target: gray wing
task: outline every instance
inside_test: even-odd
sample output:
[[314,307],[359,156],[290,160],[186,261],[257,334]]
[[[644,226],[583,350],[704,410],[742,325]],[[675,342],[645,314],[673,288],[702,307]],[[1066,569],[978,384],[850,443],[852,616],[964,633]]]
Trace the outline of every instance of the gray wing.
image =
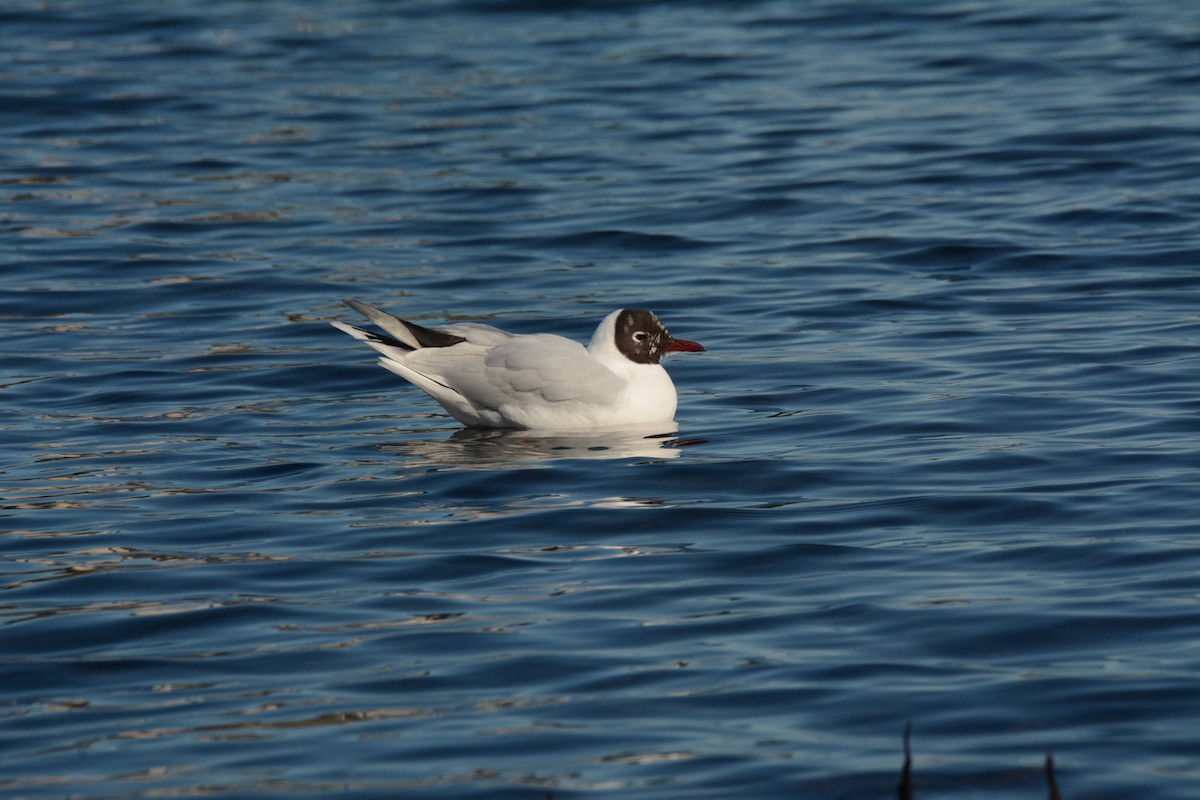
[[[509,337],[491,347],[479,347],[469,336],[467,343],[450,348],[426,348],[407,354],[404,362],[413,369],[452,387],[472,404],[498,410],[509,404],[532,405],[576,402],[609,404],[615,402],[625,382],[606,367],[592,359],[585,348],[578,343],[555,335],[540,334]],[[456,335],[464,335],[460,330],[446,329]]]

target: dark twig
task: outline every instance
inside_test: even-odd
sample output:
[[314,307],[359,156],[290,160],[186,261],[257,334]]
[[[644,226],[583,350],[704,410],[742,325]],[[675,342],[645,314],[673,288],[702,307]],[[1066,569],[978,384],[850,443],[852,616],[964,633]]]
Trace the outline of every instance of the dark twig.
[[1049,800],[1061,800],[1061,796],[1056,782],[1054,760],[1052,754],[1047,754],[1045,765],[1046,776],[1049,789]]
[[906,723],[903,740],[904,750],[905,755],[901,778],[897,791],[898,800],[913,800],[913,788],[911,776],[912,759],[911,756],[910,741],[912,729],[911,721]]

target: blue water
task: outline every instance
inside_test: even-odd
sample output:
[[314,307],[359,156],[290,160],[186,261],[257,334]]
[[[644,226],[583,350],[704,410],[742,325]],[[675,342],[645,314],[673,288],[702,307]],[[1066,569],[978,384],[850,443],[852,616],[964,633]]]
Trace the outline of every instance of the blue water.
[[[916,798],[1045,798],[1042,759],[1052,751],[1064,799],[1192,800],[1200,790],[1200,7],[1171,0],[676,3],[540,2],[48,2],[0,4],[0,213],[3,223],[0,370],[0,791],[6,798],[295,797],[430,798],[894,798],[905,723],[911,720]],[[679,432],[659,439],[597,435],[558,438],[465,431],[326,321],[354,318],[339,299],[354,296],[424,322],[467,319],[584,339],[612,308],[645,306],[710,352],[667,362],[680,391]]]

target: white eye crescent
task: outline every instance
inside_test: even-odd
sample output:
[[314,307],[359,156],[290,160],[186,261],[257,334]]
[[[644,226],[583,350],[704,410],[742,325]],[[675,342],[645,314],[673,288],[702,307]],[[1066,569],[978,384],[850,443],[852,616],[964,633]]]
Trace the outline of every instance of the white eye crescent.
[[645,332],[639,331],[634,334],[633,337],[635,341],[642,342],[646,341],[650,336]]

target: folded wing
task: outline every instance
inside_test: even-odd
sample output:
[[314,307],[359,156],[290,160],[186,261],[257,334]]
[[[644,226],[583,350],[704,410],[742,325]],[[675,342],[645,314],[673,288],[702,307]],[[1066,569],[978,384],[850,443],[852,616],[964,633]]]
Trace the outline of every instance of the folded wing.
[[549,334],[515,336],[490,347],[481,347],[470,342],[449,348],[424,349],[410,353],[404,360],[406,365],[440,384],[452,387],[473,405],[500,412],[543,405],[578,403],[613,403],[624,384],[614,373],[589,357],[585,348],[577,342]]

